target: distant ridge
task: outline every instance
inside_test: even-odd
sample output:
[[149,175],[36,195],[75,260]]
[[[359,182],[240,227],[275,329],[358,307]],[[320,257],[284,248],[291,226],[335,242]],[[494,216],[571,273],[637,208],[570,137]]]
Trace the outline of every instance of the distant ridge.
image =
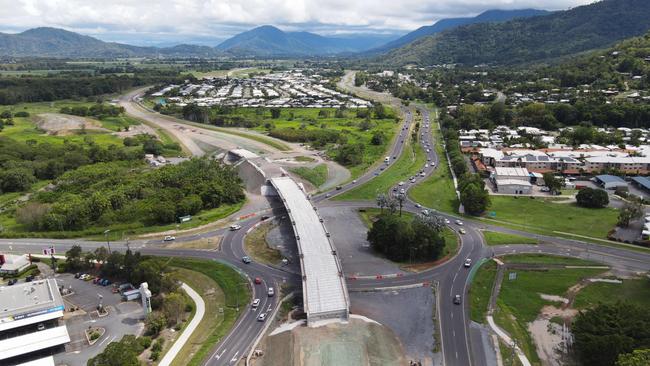
[[434,24],[429,26],[423,26],[397,39],[379,47],[368,51],[374,53],[384,53],[396,48],[403,46],[416,40],[423,37],[436,34],[446,30],[465,25],[471,24],[493,22],[501,22],[519,18],[527,18],[537,16],[541,16],[550,14],[550,12],[545,10],[529,9],[519,9],[517,10],[488,10],[474,17],[453,18],[441,19]]
[[650,27],[650,0],[603,0],[598,2],[564,11],[555,12],[548,15],[497,23],[482,23],[462,26],[424,37],[397,49],[392,50],[385,56],[376,57],[373,62],[395,65],[413,64],[424,65],[455,63],[471,65],[487,63],[502,64],[512,64],[544,61],[609,46],[623,39],[644,34]]

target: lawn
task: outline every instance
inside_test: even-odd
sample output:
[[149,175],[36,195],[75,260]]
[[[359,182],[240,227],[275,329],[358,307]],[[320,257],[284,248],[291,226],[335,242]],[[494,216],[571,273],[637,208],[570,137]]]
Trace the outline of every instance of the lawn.
[[395,161],[383,172],[369,181],[349,191],[334,197],[335,200],[374,200],[381,193],[387,194],[391,188],[401,181],[407,181],[409,177],[417,174],[424,166],[426,162],[426,156],[420,144],[416,142],[409,142],[401,156]]
[[256,228],[245,237],[244,244],[245,252],[257,262],[274,265],[279,264],[282,259],[282,256],[279,250],[270,248],[266,240],[266,236],[271,229],[276,226],[270,222],[262,224]]
[[[248,311],[248,304],[250,300],[250,290],[248,281],[239,273],[228,265],[219,262],[206,260],[174,258],[170,261],[170,266],[183,268],[192,271],[198,272],[208,277],[215,282],[218,287],[223,293],[224,297],[220,307],[223,311],[220,322],[214,322],[209,328],[201,324],[198,329],[203,329],[200,335],[202,340],[195,349],[191,359],[180,359],[182,365],[200,365],[216,343],[227,334],[234,324],[236,320],[243,311]],[[206,300],[207,307],[212,311],[213,304],[209,304]],[[211,315],[206,308],[206,319]],[[239,311],[236,310],[239,305]],[[188,343],[194,345],[194,342]]]
[[439,164],[433,173],[423,181],[408,191],[408,194],[410,198],[426,207],[449,213],[457,213],[459,205],[445,153],[441,143],[442,142],[436,121],[432,120],[430,125],[432,130],[434,144],[436,153],[439,158]]
[[595,238],[605,239],[608,232],[617,224],[618,210],[611,208],[593,209],[580,207],[575,204],[554,203],[550,200],[538,198],[534,199],[519,197],[491,196],[491,205],[488,210],[496,213],[494,220],[498,222],[513,224],[524,229],[554,236],[558,232],[570,233]]
[[601,303],[609,304],[621,301],[633,303],[646,308],[650,307],[650,279],[646,278],[638,279],[623,279],[621,284],[600,282],[592,283],[587,286],[580,291],[575,298],[574,307],[581,309],[589,308]]
[[526,264],[530,263],[541,264],[554,264],[574,266],[602,266],[602,264],[595,262],[577,258],[565,257],[542,254],[515,254],[501,257],[501,260],[508,263]]
[[514,234],[505,233],[489,231],[483,231],[483,235],[485,239],[487,245],[492,246],[501,245],[524,244],[538,244],[538,240],[533,238],[526,237]]
[[317,188],[324,184],[327,180],[328,174],[328,169],[326,164],[319,164],[313,168],[304,167],[294,168],[290,171],[311,183]]
[[123,131],[124,129],[134,125],[138,125],[142,123],[134,118],[125,115],[114,117],[107,117],[100,120],[101,126],[112,131],[117,131],[115,132]]
[[484,323],[487,313],[489,301],[494,284],[497,270],[497,265],[494,261],[490,260],[481,265],[481,266],[476,273],[469,289],[470,303],[470,316],[472,321],[479,323]]

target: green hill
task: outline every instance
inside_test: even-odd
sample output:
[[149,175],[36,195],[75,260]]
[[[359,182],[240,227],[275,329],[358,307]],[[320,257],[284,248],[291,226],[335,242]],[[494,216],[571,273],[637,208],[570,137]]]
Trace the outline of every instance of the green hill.
[[482,23],[455,28],[432,36],[427,36],[391,52],[385,56],[377,58],[374,61],[396,65],[412,64],[425,65],[456,63],[471,65],[487,63],[510,64],[543,61],[608,46],[623,39],[644,34],[650,27],[650,0],[604,0],[593,4],[553,13],[549,15],[510,21],[502,23]]

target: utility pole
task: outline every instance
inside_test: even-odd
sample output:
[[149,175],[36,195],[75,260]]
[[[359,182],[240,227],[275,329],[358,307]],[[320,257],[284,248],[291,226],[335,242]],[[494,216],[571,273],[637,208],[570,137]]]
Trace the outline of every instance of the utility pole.
[[104,231],[104,233],[107,243],[109,254],[109,256],[112,252],[111,253],[110,242],[108,236],[109,232],[110,234],[110,229],[108,229]]

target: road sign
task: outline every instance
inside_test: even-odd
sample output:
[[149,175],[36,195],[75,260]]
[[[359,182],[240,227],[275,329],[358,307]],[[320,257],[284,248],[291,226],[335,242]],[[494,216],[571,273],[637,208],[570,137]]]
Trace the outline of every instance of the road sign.
[[488,214],[488,216],[494,218],[492,217],[496,217],[496,211],[490,211]]
[[511,280],[511,281],[516,279],[517,277],[517,273],[515,272],[510,272],[509,275],[509,280]]

